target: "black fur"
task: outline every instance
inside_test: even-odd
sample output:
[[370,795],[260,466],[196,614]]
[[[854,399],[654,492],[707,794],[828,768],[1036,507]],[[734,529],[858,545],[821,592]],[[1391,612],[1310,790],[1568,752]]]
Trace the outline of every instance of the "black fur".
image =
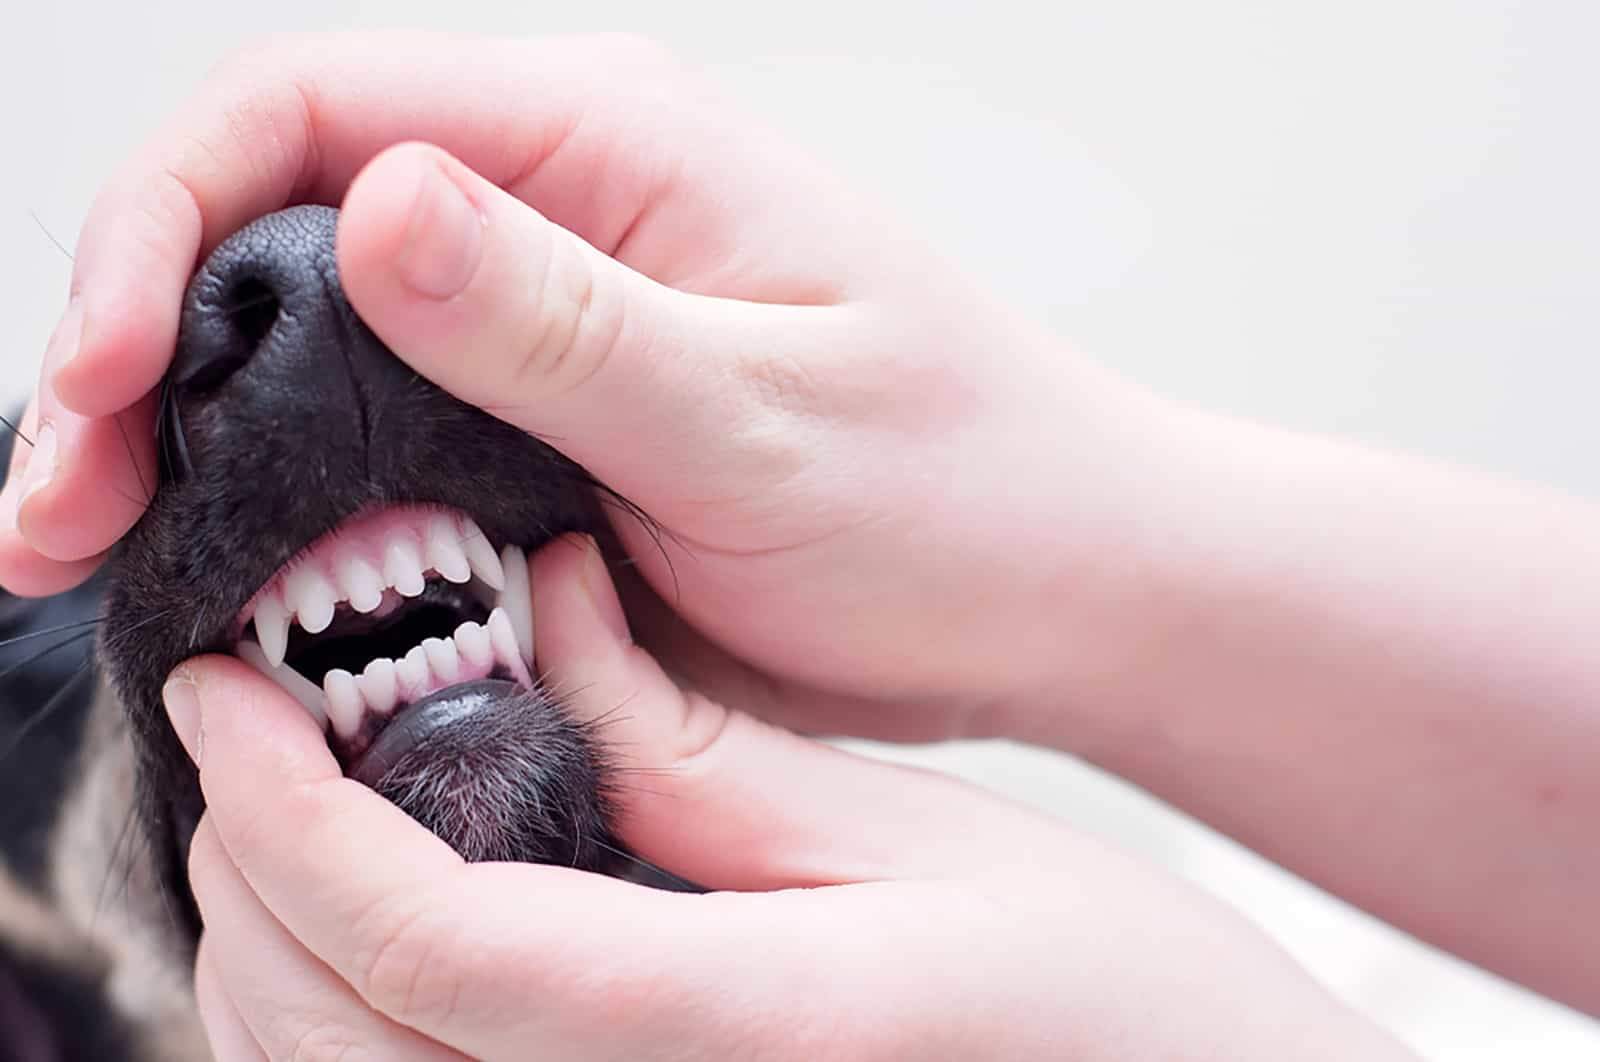
[[[394,358],[355,315],[343,297],[333,259],[336,210],[301,206],[261,219],[221,245],[195,278],[183,308],[179,346],[162,398],[162,481],[146,514],[110,559],[101,659],[128,715],[137,752],[142,822],[165,856],[164,883],[180,901],[191,931],[197,928],[182,873],[187,844],[202,808],[195,775],[165,720],[159,691],[171,668],[196,653],[229,649],[239,634],[235,618],[253,594],[281,565],[342,520],[372,506],[402,502],[439,504],[468,512],[497,547],[509,542],[531,549],[567,530],[598,530],[602,519],[591,477],[543,443],[438,389]],[[549,696],[507,697],[495,724],[452,735],[434,761],[413,756],[403,779],[382,790],[470,856],[565,862],[605,872],[620,869],[607,828],[604,773],[593,744]],[[485,815],[515,805],[526,821],[504,831],[499,844],[484,846],[470,806],[442,806],[429,774],[462,771],[472,763],[481,782],[518,800],[484,801]]]

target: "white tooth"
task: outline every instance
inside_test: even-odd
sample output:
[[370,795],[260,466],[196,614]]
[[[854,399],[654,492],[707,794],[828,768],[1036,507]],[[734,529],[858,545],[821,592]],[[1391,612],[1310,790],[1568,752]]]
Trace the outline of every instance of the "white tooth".
[[324,678],[324,688],[327,698],[327,709],[330,721],[335,732],[347,740],[353,738],[359,730],[364,713],[364,702],[353,675],[342,669],[331,669]]
[[236,647],[236,654],[249,665],[271,679],[297,700],[321,726],[327,727],[325,699],[321,690],[308,679],[290,667],[272,665],[261,646],[251,640],[244,640]]
[[434,679],[443,686],[453,685],[458,679],[460,671],[460,662],[455,645],[451,640],[436,638],[427,638],[421,643]]
[[373,660],[356,680],[359,689],[368,708],[382,715],[393,713],[398,697],[398,681],[395,662],[389,659],[381,658]]
[[416,597],[422,593],[424,586],[423,569],[421,553],[417,545],[406,532],[398,532],[391,537],[385,547],[383,566],[383,577],[387,583],[405,597]]
[[474,622],[469,621],[460,625],[455,631],[452,639],[462,660],[469,668],[486,674],[492,668],[494,655],[488,632],[484,627]]
[[420,646],[416,646],[403,658],[395,661],[397,678],[401,699],[410,700],[422,696],[429,679],[429,670],[425,652]]
[[371,613],[382,603],[385,588],[382,575],[365,557],[355,554],[344,557],[337,570],[338,581],[345,598],[358,613]]
[[301,627],[309,633],[318,633],[326,629],[331,623],[339,596],[330,580],[313,564],[304,564],[289,574],[285,582],[285,597],[287,606],[296,613]]
[[469,518],[462,517],[460,521],[461,543],[473,573],[493,590],[498,591],[505,586],[505,574],[500,559],[481,529]]
[[496,661],[505,665],[515,679],[519,681],[528,681],[528,669],[526,663],[520,655],[511,622],[503,608],[496,608],[489,616],[486,626]]
[[275,669],[283,664],[286,652],[290,614],[276,589],[265,592],[258,601],[254,615],[254,622],[258,641],[268,663]]
[[505,587],[498,600],[499,606],[505,610],[514,634],[514,640],[524,662],[531,666],[534,656],[534,638],[533,621],[526,555],[518,546],[506,546],[502,552],[501,559],[505,575]]
[[451,583],[466,583],[471,577],[472,572],[461,542],[461,532],[454,519],[445,514],[439,514],[429,521],[427,535],[427,565]]

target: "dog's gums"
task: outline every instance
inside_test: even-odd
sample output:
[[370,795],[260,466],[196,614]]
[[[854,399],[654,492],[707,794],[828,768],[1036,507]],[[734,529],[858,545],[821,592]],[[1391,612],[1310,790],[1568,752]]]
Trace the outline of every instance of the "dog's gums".
[[331,729],[330,743],[345,765],[354,764],[399,709],[458,685],[491,677],[510,679],[525,689],[533,687],[533,624],[525,555],[518,545],[505,545],[499,553],[469,515],[413,506],[393,506],[348,519],[289,562],[260,589],[239,616],[235,653],[289,692],[322,725]]

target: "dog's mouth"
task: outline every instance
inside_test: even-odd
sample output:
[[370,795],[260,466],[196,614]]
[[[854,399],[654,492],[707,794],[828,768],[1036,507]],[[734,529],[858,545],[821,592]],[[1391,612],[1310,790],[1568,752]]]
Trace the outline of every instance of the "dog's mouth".
[[534,687],[533,621],[525,552],[518,545],[492,543],[468,514],[435,507],[406,505],[370,510],[345,521],[307,546],[266,581],[236,618],[234,653],[284,689],[326,730],[330,747],[349,775],[372,785],[392,763],[446,727],[472,726],[475,715],[490,710],[508,694]]

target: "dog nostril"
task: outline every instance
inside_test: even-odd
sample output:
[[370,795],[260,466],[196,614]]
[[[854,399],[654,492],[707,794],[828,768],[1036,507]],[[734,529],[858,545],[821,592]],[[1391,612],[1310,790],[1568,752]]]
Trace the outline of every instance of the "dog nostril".
[[262,281],[253,277],[245,277],[231,289],[225,311],[234,329],[240,334],[251,349],[258,347],[270,332],[280,313],[281,305],[276,294]]
[[276,291],[258,276],[247,273],[228,285],[216,302],[204,308],[205,321],[197,342],[188,344],[187,357],[182,358],[176,382],[189,394],[203,394],[214,390],[244,366],[267,340],[282,313],[282,303]]

